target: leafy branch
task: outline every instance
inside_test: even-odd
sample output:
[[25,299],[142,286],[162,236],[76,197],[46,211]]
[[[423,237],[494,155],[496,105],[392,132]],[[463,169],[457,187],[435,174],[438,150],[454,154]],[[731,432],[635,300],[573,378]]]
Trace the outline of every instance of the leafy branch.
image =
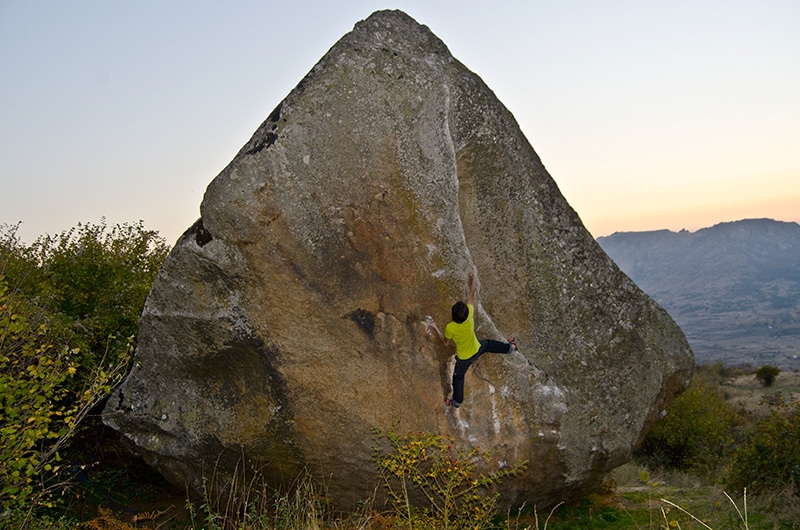
[[[491,493],[491,487],[498,484],[506,478],[517,474],[526,468],[526,461],[500,468],[488,474],[478,473],[479,462],[490,463],[493,455],[478,448],[462,449],[455,447],[453,439],[449,436],[420,432],[403,436],[392,433],[376,438],[374,457],[388,494],[394,505],[397,515],[408,522],[410,528],[427,524],[447,528],[488,528],[495,513],[498,493]],[[417,513],[412,500],[412,490],[423,495],[429,506],[429,516]]]

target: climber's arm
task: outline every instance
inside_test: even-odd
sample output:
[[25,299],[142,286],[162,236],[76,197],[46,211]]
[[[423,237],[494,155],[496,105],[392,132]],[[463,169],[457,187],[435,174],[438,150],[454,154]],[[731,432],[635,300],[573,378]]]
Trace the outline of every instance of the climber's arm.
[[429,329],[433,329],[442,343],[448,347],[452,344],[451,340],[446,338],[430,316],[426,323]]

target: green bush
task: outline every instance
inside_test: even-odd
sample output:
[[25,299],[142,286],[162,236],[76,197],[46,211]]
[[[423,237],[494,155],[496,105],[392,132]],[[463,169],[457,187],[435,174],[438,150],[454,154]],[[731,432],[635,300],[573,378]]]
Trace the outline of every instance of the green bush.
[[[375,459],[390,498],[393,502],[397,516],[412,528],[469,528],[474,529],[491,528],[498,496],[489,492],[488,488],[525,469],[526,462],[521,462],[486,475],[477,473],[478,461],[491,461],[491,455],[476,448],[465,450],[455,448],[451,437],[435,434],[419,432],[401,436],[391,433],[385,436],[389,446],[385,451],[378,440],[375,450]],[[416,509],[412,500],[415,493],[423,496],[430,510],[421,512]]]
[[52,343],[70,345],[73,365],[84,367],[67,383],[74,392],[91,383],[86,379],[104,358],[109,361],[126,352],[129,340],[138,335],[138,322],[147,296],[159,269],[169,250],[163,239],[154,231],[146,230],[142,223],[107,226],[103,219],[100,224],[80,224],[55,236],[43,235],[30,245],[25,245],[17,236],[18,226],[0,225],[0,271],[14,296],[24,301],[37,313],[36,320],[46,320],[48,332]]
[[756,378],[760,380],[765,387],[770,387],[774,382],[777,375],[782,371],[777,367],[769,365],[765,365],[758,369],[755,373]]
[[54,421],[58,416],[71,422],[70,411],[61,410],[58,405],[65,397],[64,382],[75,374],[76,369],[70,359],[73,350],[66,345],[54,344],[46,323],[42,322],[41,315],[32,315],[30,305],[10,295],[5,279],[0,275],[0,409],[0,432],[3,442],[0,448],[0,507],[6,507],[12,503],[24,504],[33,493],[39,473],[46,468],[49,472],[54,465],[37,450],[40,444],[49,442],[61,434],[63,427]]
[[796,493],[800,493],[800,401],[789,405],[782,402],[770,407],[770,414],[765,418],[757,422],[753,433],[749,440],[736,451],[724,480],[725,484],[733,490],[741,490],[745,487],[754,492],[772,492],[788,487],[793,487]]
[[0,508],[51,506],[51,494],[61,491],[71,480],[70,471],[61,464],[61,456],[91,409],[110,392],[111,386],[122,377],[138,330],[138,320],[151,285],[168,249],[156,232],[145,230],[141,224],[107,227],[103,221],[100,225],[82,224],[57,236],[42,236],[28,247],[17,236],[17,226],[0,225],[0,432],[3,436],[0,451]]
[[[78,351],[60,340],[60,333],[51,332],[46,314],[10,292],[4,278],[0,274],[0,411],[0,432],[3,441],[0,450],[0,507],[35,505],[51,505],[49,493],[60,488],[65,477],[59,453],[90,409],[110,390],[110,385],[119,378],[130,352],[125,352],[111,370],[86,368],[75,362]],[[82,378],[90,384],[77,394],[70,390],[70,382],[79,371],[89,371]]]
[[85,344],[83,351],[97,361],[106,351],[111,336],[111,351],[124,350],[127,337],[137,335],[139,318],[146,298],[158,271],[169,250],[163,239],[154,231],[146,230],[142,223],[107,226],[104,220],[99,224],[80,224],[55,236],[45,235],[26,248],[8,234],[0,238],[0,244],[11,256],[8,261],[15,264],[6,276],[10,285],[19,285],[20,292],[71,324],[73,330]]
[[651,467],[662,467],[690,471],[711,473],[722,463],[734,444],[733,429],[740,420],[735,410],[726,402],[718,385],[706,373],[700,373],[694,377],[688,389],[676,399],[670,407],[665,418],[653,427],[635,454],[639,460]]

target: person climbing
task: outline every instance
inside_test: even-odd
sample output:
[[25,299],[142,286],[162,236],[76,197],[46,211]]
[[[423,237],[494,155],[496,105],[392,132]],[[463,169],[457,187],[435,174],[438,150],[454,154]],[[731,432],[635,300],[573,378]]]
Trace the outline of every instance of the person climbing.
[[443,344],[447,347],[454,343],[456,347],[456,362],[452,380],[453,397],[444,399],[446,404],[455,407],[460,407],[463,401],[464,385],[464,377],[470,365],[486,352],[507,354],[517,350],[514,338],[509,338],[508,342],[504,342],[487,339],[478,340],[475,333],[474,310],[475,296],[478,284],[478,274],[477,267],[473,264],[467,302],[459,301],[452,306],[452,321],[446,325],[444,333],[441,332],[432,317],[426,317],[426,326],[434,330]]

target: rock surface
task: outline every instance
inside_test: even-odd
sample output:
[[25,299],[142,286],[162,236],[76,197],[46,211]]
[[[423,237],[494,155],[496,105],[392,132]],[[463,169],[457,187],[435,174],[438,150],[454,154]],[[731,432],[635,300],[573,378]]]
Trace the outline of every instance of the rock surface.
[[[176,243],[146,301],[133,371],[107,404],[104,421],[124,434],[149,463],[174,482],[201,489],[203,473],[228,474],[242,458],[278,484],[287,484],[304,468],[325,482],[330,497],[345,509],[374,494],[378,482],[372,456],[373,430],[450,433],[460,445],[496,449],[492,466],[528,459],[527,471],[502,485],[503,504],[550,504],[591,493],[607,471],[623,463],[672,398],[689,383],[694,360],[684,336],[665,311],[643,293],[604,254],[562,196],[510,113],[479,78],[457,61],[431,31],[399,11],[376,12],[343,37],[279,105],[205,192],[200,219]],[[465,403],[459,410],[445,408],[454,354],[426,335],[425,315],[445,325],[453,302],[466,296],[467,273],[474,262],[482,277],[476,307],[479,338],[517,337],[520,353],[483,356],[467,374]]]

